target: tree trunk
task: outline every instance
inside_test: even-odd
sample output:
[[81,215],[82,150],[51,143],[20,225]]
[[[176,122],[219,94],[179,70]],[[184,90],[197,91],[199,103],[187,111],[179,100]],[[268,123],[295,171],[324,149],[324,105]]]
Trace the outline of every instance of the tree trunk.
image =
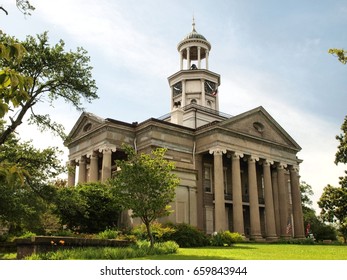
[[148,236],[150,240],[150,247],[153,248],[154,246],[154,239],[151,229],[150,222],[146,222],[145,224],[147,231]]

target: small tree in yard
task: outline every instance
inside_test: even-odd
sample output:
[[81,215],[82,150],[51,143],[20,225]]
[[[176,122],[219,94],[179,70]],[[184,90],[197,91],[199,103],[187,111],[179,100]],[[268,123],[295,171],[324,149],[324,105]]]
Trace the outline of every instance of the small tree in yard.
[[154,244],[154,240],[151,228],[151,223],[160,217],[166,216],[171,213],[169,203],[172,202],[175,196],[175,190],[179,183],[179,180],[176,175],[171,172],[175,169],[173,163],[163,159],[166,149],[160,148],[153,150],[150,154],[136,153],[132,147],[124,146],[128,159],[124,161],[117,161],[118,170],[114,177],[110,182],[114,186],[123,207],[127,209],[132,209],[132,217],[139,217],[146,227],[152,248]]

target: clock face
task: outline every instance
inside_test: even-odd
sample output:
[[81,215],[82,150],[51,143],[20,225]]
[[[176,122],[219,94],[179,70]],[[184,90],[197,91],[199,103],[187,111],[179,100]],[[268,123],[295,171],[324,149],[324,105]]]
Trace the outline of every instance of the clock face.
[[205,93],[212,94],[214,91],[215,93],[216,88],[216,84],[213,82],[206,80],[205,83],[204,87],[205,89]]
[[174,84],[172,90],[173,88],[173,96],[178,96],[176,95],[182,94],[182,82],[177,82],[179,83]]

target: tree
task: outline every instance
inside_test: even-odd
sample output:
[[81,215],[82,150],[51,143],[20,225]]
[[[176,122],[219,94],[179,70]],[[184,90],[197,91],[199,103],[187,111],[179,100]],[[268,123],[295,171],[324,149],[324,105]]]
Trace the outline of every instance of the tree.
[[75,187],[63,187],[58,189],[55,203],[56,205],[56,212],[60,218],[62,223],[68,226],[69,229],[75,230],[86,233],[96,233],[116,226],[121,211],[121,207],[113,191],[111,186],[99,183],[88,183],[79,185]]
[[[336,136],[336,139],[339,141],[338,150],[335,155],[335,164],[341,163],[346,164],[347,162],[347,116],[346,116],[343,123],[341,127],[342,133]],[[347,187],[347,184],[344,185]]]
[[324,221],[337,224],[338,228],[344,239],[345,244],[346,243],[347,235],[345,229],[347,225],[347,188],[343,186],[336,187],[329,185],[324,188],[323,193],[318,203],[318,204],[321,209],[321,216]]
[[172,202],[175,196],[175,190],[179,183],[177,176],[171,172],[175,169],[173,163],[163,159],[166,149],[160,148],[155,149],[149,154],[138,154],[130,146],[123,146],[128,157],[126,160],[116,162],[118,169],[113,179],[110,180],[110,184],[113,185],[122,205],[126,209],[132,209],[132,217],[139,217],[146,227],[152,248],[154,244],[154,240],[150,224],[158,218],[171,214],[169,203]]
[[[12,231],[17,230],[31,230],[33,231],[42,230],[42,215],[47,212],[54,197],[55,197],[54,190],[51,186],[50,182],[65,170],[58,159],[58,155],[59,151],[55,148],[38,149],[33,147],[32,142],[22,142],[12,134],[4,145],[0,145],[0,222],[5,223]],[[0,134],[3,129],[3,123],[0,119]]]
[[[98,97],[96,93],[97,88],[91,74],[92,68],[89,64],[90,60],[86,51],[82,48],[77,48],[76,52],[71,51],[67,52],[64,49],[65,45],[63,40],[53,46],[49,46],[47,32],[36,36],[36,38],[29,36],[20,44],[26,49],[26,53],[22,58],[20,63],[11,59],[0,59],[0,70],[5,69],[10,69],[24,77],[30,78],[31,83],[24,86],[26,96],[18,101],[16,104],[11,104],[7,99],[9,124],[0,135],[0,145],[4,144],[9,137],[23,121],[26,114],[30,114],[29,121],[30,124],[35,124],[42,130],[50,129],[64,139],[66,136],[62,125],[52,120],[49,114],[44,115],[38,114],[35,110],[35,105],[39,102],[47,102],[52,108],[54,103],[57,99],[61,99],[70,104],[78,110],[82,110],[82,99],[90,102]],[[0,34],[0,42],[5,45],[10,44],[19,43],[16,39],[10,37],[4,34]],[[3,92],[0,88],[0,97]]]
[[301,199],[303,207],[309,208],[313,203],[310,197],[314,194],[311,186],[305,182],[303,180],[300,185]]

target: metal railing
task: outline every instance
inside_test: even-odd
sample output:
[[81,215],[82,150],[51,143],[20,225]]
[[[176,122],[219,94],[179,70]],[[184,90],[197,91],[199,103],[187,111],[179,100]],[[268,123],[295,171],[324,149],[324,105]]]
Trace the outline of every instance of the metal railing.
[[[190,104],[183,107],[182,108],[183,111],[187,111],[191,109],[197,109],[197,110],[212,114],[213,115],[221,117],[227,119],[232,117],[232,115],[216,110],[203,106],[195,104]],[[170,117],[172,113],[168,113],[164,115],[159,117],[158,119],[160,120],[164,120]]]

